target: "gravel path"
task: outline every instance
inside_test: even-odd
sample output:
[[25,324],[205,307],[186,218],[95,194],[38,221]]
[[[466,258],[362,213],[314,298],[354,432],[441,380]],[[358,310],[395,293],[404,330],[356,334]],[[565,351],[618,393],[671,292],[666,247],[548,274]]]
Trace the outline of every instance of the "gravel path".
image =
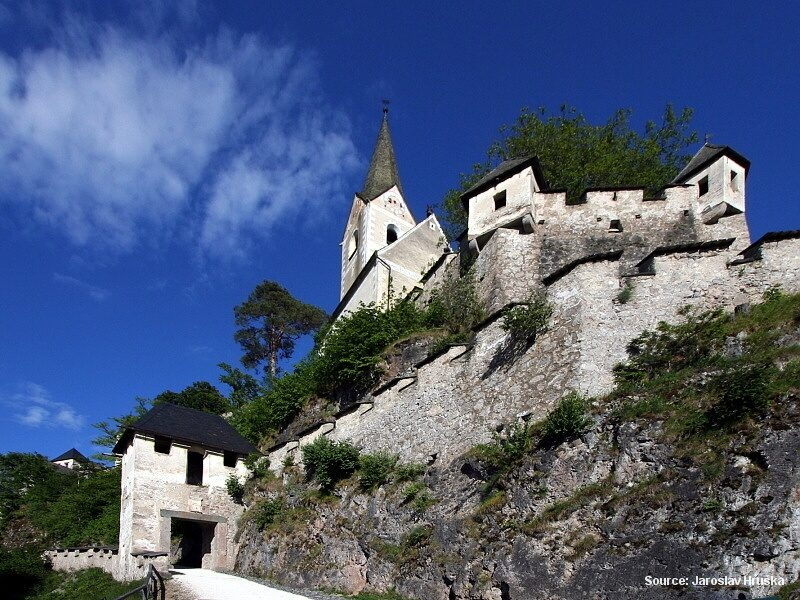
[[305,591],[297,592],[275,586],[254,578],[245,578],[240,576],[203,569],[174,569],[170,571],[173,577],[168,584],[171,592],[171,596],[181,600],[341,600],[341,596]]

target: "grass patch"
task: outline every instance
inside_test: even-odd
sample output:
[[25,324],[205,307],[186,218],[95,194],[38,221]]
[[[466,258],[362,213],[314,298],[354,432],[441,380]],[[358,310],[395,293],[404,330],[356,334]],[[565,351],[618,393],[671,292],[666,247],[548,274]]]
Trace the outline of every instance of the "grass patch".
[[537,516],[522,523],[519,527],[521,531],[529,535],[534,535],[547,530],[552,523],[563,520],[581,508],[588,505],[598,497],[609,492],[612,488],[610,480],[604,480],[596,483],[589,484],[580,488],[567,498],[556,502],[544,508]]
[[81,600],[85,599],[100,600],[112,600],[140,585],[140,582],[133,582],[121,583],[114,580],[111,575],[97,568],[68,573],[53,572],[48,575],[34,595],[26,596],[26,600],[51,600],[55,598],[62,600]]

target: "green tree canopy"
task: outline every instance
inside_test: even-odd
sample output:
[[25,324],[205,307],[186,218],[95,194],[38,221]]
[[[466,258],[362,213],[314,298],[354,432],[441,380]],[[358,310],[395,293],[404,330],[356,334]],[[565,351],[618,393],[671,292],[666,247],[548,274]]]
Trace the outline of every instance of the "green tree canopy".
[[219,378],[220,382],[228,385],[231,389],[229,400],[232,408],[239,408],[253,401],[266,392],[264,385],[251,375],[224,362],[217,365],[224,372]]
[[265,281],[257,285],[246,301],[235,307],[234,312],[237,328],[234,337],[244,351],[241,361],[245,367],[256,368],[260,365],[265,364],[270,377],[274,379],[277,373],[279,359],[291,357],[296,340],[301,336],[317,331],[327,320],[327,314],[320,308],[297,300],[280,284],[270,281]]
[[459,235],[467,226],[467,216],[461,205],[459,196],[504,159],[534,155],[539,158],[548,188],[566,190],[568,203],[577,202],[587,188],[609,186],[641,186],[654,193],[672,180],[691,157],[685,150],[698,139],[696,132],[689,131],[693,110],[685,107],[678,115],[668,103],[660,124],[648,120],[643,135],[630,127],[630,109],[618,109],[603,125],[594,125],[574,107],[563,105],[558,113],[552,115],[544,106],[534,112],[524,108],[514,124],[501,127],[502,139],[493,143],[487,153],[487,161],[473,165],[472,172],[461,175],[459,189],[450,190],[443,200],[444,220],[448,234],[452,237]]
[[35,530],[25,542],[43,547],[49,544],[73,545],[90,543],[113,544],[118,539],[120,499],[120,468],[103,469],[93,465],[86,465],[80,471],[68,472],[58,469],[43,455],[12,452],[0,455],[0,533],[14,520],[26,520]]
[[219,415],[226,413],[232,408],[228,400],[223,396],[216,387],[206,381],[196,381],[180,392],[175,392],[168,390],[157,395],[152,402],[153,407],[165,403],[169,403]]

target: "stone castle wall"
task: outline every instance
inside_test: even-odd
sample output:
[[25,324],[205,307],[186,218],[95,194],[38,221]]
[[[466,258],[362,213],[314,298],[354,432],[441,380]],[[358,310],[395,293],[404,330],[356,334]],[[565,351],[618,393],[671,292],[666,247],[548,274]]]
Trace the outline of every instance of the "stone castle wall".
[[[688,304],[703,309],[719,307],[730,309],[745,303],[761,301],[764,291],[776,285],[788,291],[800,291],[800,239],[789,235],[780,240],[766,241],[747,253],[753,259],[742,263],[741,244],[727,237],[654,248],[646,274],[625,277],[620,274],[621,253],[591,254],[567,263],[544,285],[541,280],[541,257],[546,248],[541,236],[501,228],[494,232],[481,251],[474,266],[479,293],[494,313],[510,303],[524,301],[532,291],[544,290],[554,309],[549,330],[538,337],[532,346],[519,348],[496,318],[478,329],[473,347],[456,346],[440,356],[416,366],[415,372],[368,398],[357,409],[277,449],[270,456],[272,467],[278,469],[287,455],[299,461],[299,448],[321,434],[336,440],[349,440],[366,451],[387,450],[399,453],[404,460],[449,461],[475,444],[490,440],[492,431],[520,416],[536,420],[543,418],[564,395],[573,390],[594,396],[608,392],[613,386],[612,366],[626,359],[626,347],[631,338],[662,321],[677,321],[679,309]],[[741,225],[724,218],[720,232],[725,235]],[[629,300],[620,301],[620,293],[626,285],[632,288]]]

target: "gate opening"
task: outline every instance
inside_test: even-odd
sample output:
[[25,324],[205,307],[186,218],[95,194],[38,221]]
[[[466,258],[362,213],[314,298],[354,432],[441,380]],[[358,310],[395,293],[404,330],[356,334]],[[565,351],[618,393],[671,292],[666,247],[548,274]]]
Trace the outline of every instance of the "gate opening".
[[204,556],[209,556],[211,552],[211,545],[214,535],[215,523],[211,523],[173,518],[171,522],[171,533],[170,554],[171,561],[176,567],[191,568],[202,568]]

